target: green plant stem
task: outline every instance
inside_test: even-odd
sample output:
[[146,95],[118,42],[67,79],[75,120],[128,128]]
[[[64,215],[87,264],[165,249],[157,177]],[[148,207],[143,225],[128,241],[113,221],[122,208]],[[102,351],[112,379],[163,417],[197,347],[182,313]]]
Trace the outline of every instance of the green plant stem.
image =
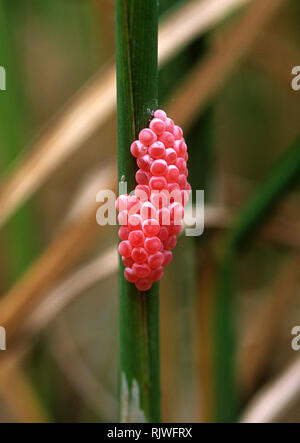
[[238,216],[231,231],[226,238],[220,261],[219,276],[217,291],[215,326],[215,359],[214,363],[215,371],[215,421],[234,421],[237,417],[239,406],[239,398],[237,384],[236,363],[235,359],[236,341],[236,273],[235,267],[237,255],[243,248],[273,209],[278,202],[290,188],[293,182],[299,177],[300,169],[300,139],[298,139],[284,155],[268,176],[263,184],[257,191]]
[[[153,111],[157,108],[158,83],[157,64],[158,0],[116,0],[117,89],[118,152],[119,179],[127,180],[128,192],[133,190],[135,186],[136,163],[130,152],[130,145],[137,137],[140,130],[148,125]],[[123,274],[124,267],[120,260],[119,281],[120,286],[119,303],[120,364],[120,419],[125,422],[140,421],[158,422],[160,418],[160,383],[159,360],[159,288],[157,282],[149,291],[141,293],[130,283],[125,280]]]
[[[20,153],[20,149],[25,143],[27,135],[26,109],[24,96],[22,90],[19,65],[17,61],[15,44],[12,32],[16,11],[13,5],[7,0],[0,0],[0,66],[4,67],[6,71],[6,91],[0,91],[0,167],[1,173],[6,171],[13,163]],[[37,249],[36,232],[34,226],[33,213],[33,207],[31,203],[20,209],[10,222],[5,231],[5,239],[7,242],[7,250],[6,259],[8,279],[9,284],[18,278],[34,257]]]

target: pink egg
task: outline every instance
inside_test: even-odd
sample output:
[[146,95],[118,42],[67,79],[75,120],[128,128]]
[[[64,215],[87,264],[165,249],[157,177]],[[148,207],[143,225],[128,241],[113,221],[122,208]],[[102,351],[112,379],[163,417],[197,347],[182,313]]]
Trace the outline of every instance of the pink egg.
[[139,215],[141,214],[133,214],[128,216],[128,226],[130,230],[138,230],[142,229],[142,223],[143,221],[141,216]]
[[150,123],[150,128],[155,134],[160,135],[165,131],[166,126],[165,122],[161,119],[157,118],[154,118]]
[[183,157],[187,151],[187,146],[185,142],[183,140],[182,146],[181,144],[181,149],[183,153],[182,154]]
[[[185,189],[185,188],[187,184],[187,180],[185,175],[184,174],[180,174],[178,178],[178,183],[181,189]],[[149,183],[150,185],[150,182]],[[151,186],[150,187],[151,189]]]
[[162,265],[164,261],[164,257],[162,253],[163,252],[158,251],[158,252],[149,255],[148,258],[148,263],[151,269],[154,269],[159,267],[162,266]]
[[136,196],[137,195],[129,195],[127,201],[127,208],[130,214],[138,212],[139,208],[141,204],[139,200]]
[[177,155],[176,151],[172,148],[167,148],[165,154],[165,159],[168,165],[169,164],[175,164],[175,163],[177,159]]
[[163,143],[164,144],[166,148],[171,147],[174,145],[175,140],[174,136],[171,132],[167,131],[166,131],[161,135],[159,137],[159,141]]
[[[135,204],[128,212],[128,224],[134,224],[134,220],[133,222],[129,221],[132,218],[129,218],[133,215],[137,215],[140,216],[140,209],[142,205],[142,203],[139,199],[138,201],[139,202]],[[139,224],[138,221],[137,224]]]
[[179,172],[178,168],[174,165],[169,165],[167,169],[166,177],[169,183],[172,183],[177,181],[179,176]]
[[165,250],[161,253],[163,253],[164,259],[163,266],[165,266],[169,264],[172,260],[173,256],[172,252],[168,250]]
[[181,232],[182,226],[182,222],[178,223],[175,224],[173,220],[168,227],[168,231],[170,235],[177,235]]
[[167,185],[167,189],[169,193],[170,194],[171,194],[175,191],[180,191],[180,187],[178,183],[171,183]]
[[148,252],[152,254],[160,250],[161,245],[161,241],[158,237],[154,236],[152,237],[148,237],[145,239],[144,246],[147,251]]
[[170,212],[169,208],[165,207],[164,207],[160,209],[159,209],[157,213],[157,217],[160,224],[161,225],[169,225],[170,221]]
[[152,270],[149,277],[152,281],[153,282],[159,281],[163,276],[164,272],[163,268],[162,266]]
[[129,231],[128,237],[127,237],[132,247],[139,247],[143,246],[145,238],[144,234],[142,230],[134,230],[130,232]]
[[137,247],[132,249],[131,257],[135,263],[141,264],[146,262],[148,258],[148,252],[142,247]]
[[185,142],[181,139],[182,140],[176,140],[174,144],[174,148],[176,152],[178,157],[184,157],[186,150],[186,146]]
[[154,219],[148,219],[144,221],[142,227],[144,234],[148,236],[149,237],[155,236],[158,234],[160,230],[160,226],[158,220]]
[[150,289],[152,285],[152,281],[148,278],[144,278],[136,281],[135,284],[136,288],[140,291],[146,291]]
[[170,216],[171,220],[173,220],[178,223],[181,221],[184,216],[184,210],[183,206],[179,203],[177,202],[175,202],[171,204],[170,209]]
[[130,282],[135,283],[137,281],[137,277],[134,272],[130,267],[126,267],[124,270],[124,277]]
[[166,250],[170,250],[174,248],[175,248],[177,241],[176,235],[172,235],[168,237],[168,239],[163,242],[164,249]]
[[132,267],[133,270],[136,276],[140,279],[148,277],[150,274],[151,269],[150,268],[148,264],[144,263],[142,264],[134,263]]
[[119,229],[118,234],[120,239],[123,240],[128,240],[130,230],[129,232],[129,230],[127,226],[121,226]]
[[143,145],[144,144],[139,141],[138,140],[133,142],[130,148],[131,153],[134,157],[138,158],[146,154],[147,152],[147,147]]
[[167,131],[171,133],[173,133],[174,127],[175,127],[174,122],[171,118],[166,118],[165,124],[166,130]]
[[143,170],[140,169],[136,172],[135,177],[135,178],[138,184],[141,185],[148,185],[150,177],[148,172],[143,171]]
[[169,231],[167,227],[165,226],[161,226],[160,229],[158,236],[160,238],[161,242],[164,242],[169,236]]
[[183,137],[183,132],[181,128],[182,127],[180,127],[176,125],[175,124],[173,131],[173,133],[175,137],[175,139],[179,140],[180,139]]
[[150,171],[151,163],[152,165],[152,160],[149,154],[147,154],[137,159],[137,164],[140,169],[146,172],[148,172]]
[[175,164],[177,167],[180,173],[183,173],[184,172],[186,168],[186,164],[185,160],[181,157],[178,157]]
[[147,146],[149,146],[154,143],[157,139],[157,137],[155,133],[150,129],[148,128],[144,128],[146,129],[142,129],[139,134],[139,141],[143,144]]
[[154,117],[157,118],[164,120],[166,120],[167,116],[168,115],[164,112],[166,111],[160,110],[156,110],[154,113]]
[[156,141],[155,143],[151,144],[151,145],[148,150],[149,153],[152,158],[155,159],[163,158],[165,154],[165,148],[164,144],[160,141]]
[[167,190],[162,190],[160,191],[156,190],[155,192],[155,190],[151,192],[150,200],[154,207],[157,209],[167,206],[169,203],[169,195]]
[[147,201],[148,202],[143,203],[140,209],[140,214],[143,219],[144,220],[151,219],[155,219],[156,217],[156,209],[154,206],[154,205]]
[[121,255],[126,258],[131,256],[132,248],[129,242],[130,241],[123,241],[119,243],[118,249]]
[[134,262],[131,257],[122,257],[122,261],[125,267],[132,267],[132,266]]
[[135,189],[135,194],[138,199],[142,202],[148,201],[148,199],[150,196],[150,187],[147,185],[137,185]]
[[167,189],[167,182],[166,178],[162,176],[160,177],[152,176],[149,181],[149,183],[150,189],[155,190],[160,190]]
[[167,171],[168,166],[166,161],[161,159],[160,159],[153,161],[153,162],[150,169],[151,174],[155,176],[163,176]]

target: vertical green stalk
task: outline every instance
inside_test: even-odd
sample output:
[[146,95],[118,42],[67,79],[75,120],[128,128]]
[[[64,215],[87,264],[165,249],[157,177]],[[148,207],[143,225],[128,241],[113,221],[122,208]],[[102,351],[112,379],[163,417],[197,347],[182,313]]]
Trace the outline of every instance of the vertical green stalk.
[[265,180],[264,183],[242,210],[231,231],[226,238],[220,262],[215,321],[215,357],[214,361],[215,373],[215,398],[214,405],[216,421],[233,421],[237,418],[239,406],[239,399],[237,383],[236,364],[236,262],[238,254],[277,203],[289,189],[293,181],[299,178],[300,168],[300,138],[291,147],[283,156],[274,169]]
[[[1,173],[6,171],[13,163],[21,152],[21,148],[25,145],[27,133],[26,124],[26,111],[25,100],[22,89],[22,81],[20,77],[19,66],[17,60],[15,44],[12,31],[16,12],[14,6],[8,0],[0,0],[0,66],[4,67],[6,71],[6,91],[0,91],[0,169]],[[20,209],[5,229],[5,234],[7,242],[6,254],[7,268],[9,275],[9,280],[13,281],[21,274],[28,265],[34,256],[36,251],[36,232],[34,228],[32,209],[32,205],[26,205],[26,207]]]
[[[152,113],[157,107],[158,85],[157,62],[158,4],[157,0],[116,0],[116,44],[117,66],[117,110],[118,132],[118,156],[119,178],[127,182],[129,192],[133,190],[135,186],[136,163],[130,152],[130,145],[138,136],[139,131],[144,127],[148,126]],[[120,260],[119,281],[120,285],[119,304],[120,362],[120,420],[126,422],[142,421],[155,422],[160,421],[160,383],[159,360],[159,288],[157,283],[148,292],[139,292],[134,285],[126,281],[123,276],[124,267]]]
[[214,390],[213,409],[214,413],[213,420],[219,422],[232,422],[237,418],[238,410],[238,393],[236,367],[236,330],[235,326],[236,318],[236,306],[235,273],[234,264],[235,266],[234,254],[231,248],[226,248],[219,266],[219,275],[217,285],[217,294],[215,310],[214,327],[214,345],[213,349],[214,365]]

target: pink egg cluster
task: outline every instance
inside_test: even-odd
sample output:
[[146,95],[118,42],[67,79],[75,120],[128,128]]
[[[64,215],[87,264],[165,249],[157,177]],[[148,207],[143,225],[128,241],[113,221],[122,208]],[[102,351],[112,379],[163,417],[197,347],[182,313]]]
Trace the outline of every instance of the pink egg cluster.
[[121,241],[119,245],[119,251],[125,266],[124,275],[128,281],[134,283],[138,290],[143,291],[150,290],[152,283],[161,279],[164,272],[164,267],[172,261],[172,249],[176,246],[177,236],[181,232],[184,207],[188,200],[191,188],[187,180],[188,172],[187,167],[188,153],[182,130],[161,110],[156,110],[148,128],[143,129],[139,134],[139,139],[133,142],[130,149],[131,153],[137,160],[138,169],[135,176],[137,184],[133,195],[122,195],[117,199],[116,206],[119,212],[118,219],[120,225],[119,234]]

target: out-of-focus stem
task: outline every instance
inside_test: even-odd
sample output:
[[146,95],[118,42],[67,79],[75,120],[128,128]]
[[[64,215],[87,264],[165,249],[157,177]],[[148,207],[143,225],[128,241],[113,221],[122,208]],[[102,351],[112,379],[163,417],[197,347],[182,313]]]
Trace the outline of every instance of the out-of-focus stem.
[[215,374],[215,421],[233,421],[237,418],[239,403],[237,384],[236,349],[235,315],[236,307],[236,280],[236,271],[235,267],[237,255],[251,238],[256,230],[270,213],[278,201],[282,199],[300,173],[300,139],[298,139],[284,155],[268,176],[260,188],[241,211],[226,239],[220,260],[219,277],[217,287],[217,296],[215,326],[215,356],[214,360]]

